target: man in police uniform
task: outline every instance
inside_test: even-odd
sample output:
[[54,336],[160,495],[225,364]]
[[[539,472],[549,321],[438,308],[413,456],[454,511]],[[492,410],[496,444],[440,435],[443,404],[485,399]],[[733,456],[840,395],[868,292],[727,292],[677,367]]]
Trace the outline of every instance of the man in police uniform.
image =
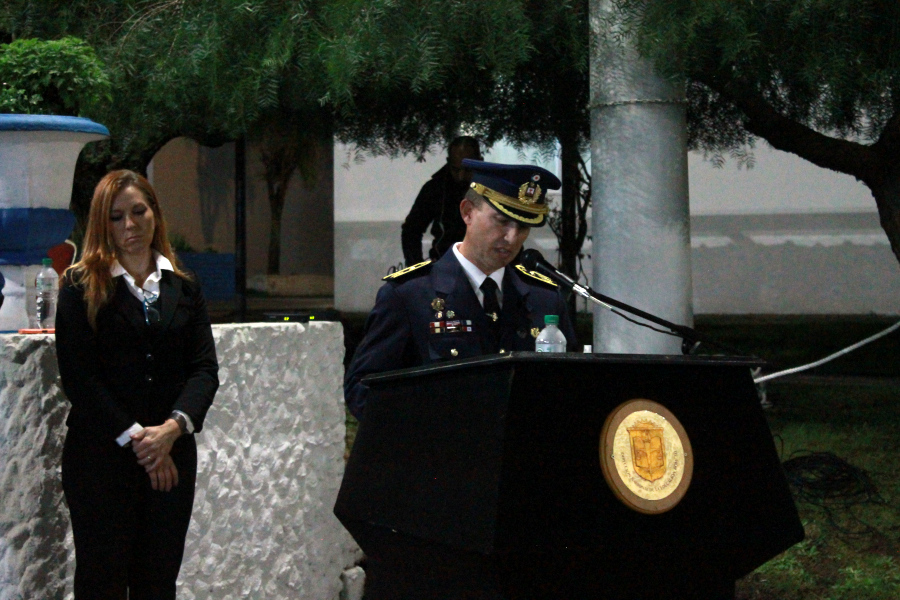
[[[495,164],[466,159],[462,164],[474,174],[471,186],[459,207],[466,228],[465,237],[435,262],[425,261],[386,277],[366,325],[366,330],[345,377],[345,399],[352,414],[364,421],[369,389],[360,381],[365,375],[440,361],[514,351],[535,351],[535,338],[543,327],[545,314],[557,315],[571,351],[575,346],[574,332],[561,291],[551,280],[514,263],[531,228],[545,225],[547,212],[546,189],[560,189],[559,179],[541,167]],[[397,531],[381,530],[383,554],[366,558],[366,599],[465,599],[496,600],[502,597],[482,556],[445,547],[440,549]],[[410,398],[410,402],[427,402],[427,398]]]
[[378,292],[376,304],[367,321],[364,335],[345,377],[345,399],[350,410],[358,419],[362,419],[369,389],[359,382],[365,375],[445,360],[514,351],[535,351],[535,336],[544,326],[544,315],[557,314],[570,350],[574,350],[574,332],[561,291],[551,280],[514,263],[532,227],[544,226],[549,209],[546,203],[546,189],[559,189],[561,183],[555,175],[539,167],[523,165],[504,165],[466,159],[462,165],[473,173],[473,181],[459,208],[466,227],[465,238],[435,262],[425,261],[385,277],[386,283]]

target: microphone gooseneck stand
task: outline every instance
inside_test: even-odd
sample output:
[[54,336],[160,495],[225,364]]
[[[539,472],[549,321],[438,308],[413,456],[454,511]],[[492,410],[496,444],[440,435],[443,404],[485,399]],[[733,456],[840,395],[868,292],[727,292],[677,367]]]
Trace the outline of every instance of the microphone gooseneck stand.
[[[673,335],[682,339],[682,352],[686,355],[694,353],[702,343],[715,347],[735,355],[740,355],[744,353],[712,339],[687,326],[676,324],[646,312],[610,297],[598,293],[586,286],[582,286],[545,260],[539,251],[534,249],[525,249],[521,255],[521,264],[529,270],[538,272],[552,279],[567,288],[571,288],[575,293],[589,300],[638,325],[643,326],[667,335]],[[615,309],[620,309],[647,321],[666,328],[667,332],[635,320]]]

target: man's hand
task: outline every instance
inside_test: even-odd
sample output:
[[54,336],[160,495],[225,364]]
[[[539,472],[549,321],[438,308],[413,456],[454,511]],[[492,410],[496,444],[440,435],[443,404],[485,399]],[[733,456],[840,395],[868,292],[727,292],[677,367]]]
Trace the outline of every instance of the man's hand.
[[132,435],[132,448],[137,457],[139,464],[143,466],[148,473],[158,468],[168,456],[175,441],[181,434],[181,430],[177,422],[172,419],[168,419],[161,426],[146,427],[141,431]]
[[178,485],[178,471],[170,455],[166,455],[157,469],[148,472],[151,481],[151,485],[154,490],[168,492]]

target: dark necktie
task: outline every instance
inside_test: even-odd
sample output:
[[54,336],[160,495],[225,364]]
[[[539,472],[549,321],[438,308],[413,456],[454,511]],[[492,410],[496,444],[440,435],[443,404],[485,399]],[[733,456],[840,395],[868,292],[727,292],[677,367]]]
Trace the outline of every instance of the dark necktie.
[[495,351],[499,350],[500,334],[500,326],[499,322],[500,314],[500,307],[498,299],[498,284],[488,276],[481,285],[480,288],[484,295],[483,306],[489,325],[489,331],[493,339],[491,344]]

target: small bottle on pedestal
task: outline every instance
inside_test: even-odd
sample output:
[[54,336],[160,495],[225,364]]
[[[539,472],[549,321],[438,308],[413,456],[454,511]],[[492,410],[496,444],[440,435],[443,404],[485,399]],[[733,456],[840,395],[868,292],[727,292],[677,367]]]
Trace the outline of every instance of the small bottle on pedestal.
[[29,315],[30,325],[33,329],[53,329],[55,325],[59,280],[59,276],[52,266],[52,259],[45,257],[42,261],[43,266],[35,279],[35,315]]

